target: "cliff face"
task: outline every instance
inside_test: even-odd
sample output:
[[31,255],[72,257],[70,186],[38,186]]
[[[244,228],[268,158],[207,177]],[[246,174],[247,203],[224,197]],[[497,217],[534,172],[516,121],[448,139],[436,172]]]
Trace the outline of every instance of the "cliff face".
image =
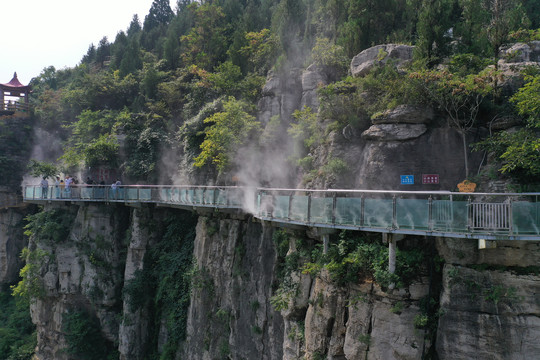
[[66,315],[75,313],[87,315],[92,322],[98,321],[101,336],[100,343],[109,348],[114,348],[118,338],[118,317],[121,307],[121,293],[125,260],[125,247],[123,243],[129,223],[129,212],[124,208],[109,208],[105,206],[77,206],[57,207],[49,206],[44,211],[60,211],[60,216],[72,220],[70,224],[64,224],[67,236],[54,242],[44,238],[45,234],[32,236],[29,246],[30,251],[42,251],[39,263],[41,265],[37,276],[44,291],[31,305],[32,320],[37,327],[38,340],[37,357],[43,359],[70,359],[73,355],[66,351],[69,345],[66,339]]
[[23,220],[26,214],[24,210],[12,208],[0,209],[0,284],[12,284],[16,282],[18,278],[19,271],[23,264],[22,259],[18,256],[23,248],[26,244],[23,234]]
[[[77,353],[65,352],[74,344],[73,313],[84,313],[99,328],[100,347],[122,359],[145,359],[151,354],[167,354],[185,359],[419,359],[437,356],[442,359],[528,358],[540,350],[536,341],[540,331],[540,304],[536,295],[540,277],[536,275],[539,252],[537,242],[501,243],[499,247],[479,250],[475,241],[452,239],[422,239],[406,238],[397,243],[399,248],[432,248],[431,257],[445,263],[442,272],[424,263],[409,283],[392,289],[382,287],[360,273],[345,283],[326,269],[312,275],[301,271],[307,249],[316,249],[321,238],[310,231],[280,229],[254,221],[249,216],[219,213],[201,213],[196,220],[188,212],[172,209],[78,206],[48,207],[48,211],[61,209],[66,216],[73,215],[67,239],[54,243],[34,237],[30,245],[32,250],[41,249],[46,252],[39,274],[45,288],[45,295],[32,304],[32,317],[38,331],[38,359],[69,359],[77,357]],[[173,285],[151,274],[159,267],[175,271],[187,263],[186,271],[170,273],[189,280],[192,290],[184,289],[163,303],[164,295]],[[189,256],[185,259],[174,256],[174,248],[165,247],[171,235],[176,243],[188,244]],[[185,306],[184,316],[166,309]],[[339,247],[339,239],[332,234],[330,247]],[[278,297],[282,289],[291,289],[290,296]],[[429,313],[425,311],[426,301],[435,302]],[[177,337],[175,326],[180,326],[183,336]],[[187,305],[180,300],[182,294],[187,295]],[[282,250],[278,237],[288,245]]]

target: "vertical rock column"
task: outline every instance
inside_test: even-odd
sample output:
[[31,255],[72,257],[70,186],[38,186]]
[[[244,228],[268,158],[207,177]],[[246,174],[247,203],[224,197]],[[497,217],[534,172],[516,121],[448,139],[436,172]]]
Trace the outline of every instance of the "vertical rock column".
[[[148,335],[148,318],[144,309],[139,309],[132,311],[130,304],[131,300],[129,294],[125,294],[123,304],[123,320],[119,329],[119,345],[120,359],[142,359],[144,352],[144,348]],[[144,256],[151,241],[151,235],[148,230],[140,225],[145,223],[149,216],[148,212],[143,209],[135,209],[133,213],[131,227],[131,237],[128,249],[124,277],[125,284],[134,279],[136,275],[137,270],[142,270],[144,266]]]
[[11,284],[17,280],[19,271],[22,265],[20,258],[20,252],[25,245],[26,241],[23,235],[23,231],[21,227],[16,225],[22,221],[22,218],[25,216],[15,209],[8,209],[4,210],[0,210],[0,284]]

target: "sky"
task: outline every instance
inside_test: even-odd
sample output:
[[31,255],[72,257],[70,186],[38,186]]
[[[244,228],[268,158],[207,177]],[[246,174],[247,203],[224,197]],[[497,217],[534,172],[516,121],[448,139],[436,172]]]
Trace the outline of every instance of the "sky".
[[[8,83],[16,71],[19,81],[25,85],[34,77],[39,75],[43,69],[52,65],[58,70],[67,67],[73,67],[79,64],[91,44],[97,45],[103,37],[107,36],[109,42],[113,42],[118,32],[127,30],[134,14],[138,14],[141,25],[154,0],[0,0],[0,28],[2,32],[2,43],[0,47],[0,83]],[[176,7],[176,0],[171,0],[171,7],[174,11]]]

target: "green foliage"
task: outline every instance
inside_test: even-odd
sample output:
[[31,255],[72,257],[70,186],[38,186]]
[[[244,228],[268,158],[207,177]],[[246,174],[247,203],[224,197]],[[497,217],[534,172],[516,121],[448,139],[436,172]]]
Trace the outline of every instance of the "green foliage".
[[226,36],[226,25],[223,20],[225,16],[221,7],[216,4],[210,3],[201,3],[193,2],[187,8],[194,13],[194,24],[188,34],[181,37],[181,44],[183,45],[182,58],[184,64],[189,65],[194,64],[206,70],[210,70],[224,59],[229,40]]
[[77,356],[77,358],[88,360],[117,359],[119,355],[115,348],[113,349],[112,343],[108,342],[101,333],[98,319],[85,310],[72,310],[63,314],[63,328],[67,345],[66,353]]
[[195,166],[201,167],[209,163],[214,164],[220,172],[225,170],[230,167],[235,153],[241,146],[246,144],[259,131],[260,125],[253,116],[246,112],[251,110],[247,103],[236,100],[231,97],[223,104],[224,110],[215,114],[203,121],[212,124],[204,130],[205,135],[205,139],[200,147],[202,151],[195,159]]
[[514,94],[510,100],[515,106],[520,115],[527,119],[528,126],[532,128],[540,128],[540,74],[535,76],[525,76],[525,85]]
[[5,359],[30,360],[32,358],[37,341],[37,335],[35,331],[35,327],[31,321],[28,303],[19,301],[9,295],[8,291],[0,290],[0,307],[2,311],[0,314],[0,358]]
[[493,62],[489,59],[484,58],[471,53],[461,53],[455,55],[451,57],[449,65],[449,69],[450,73],[456,74],[462,76],[479,73],[483,70],[489,65]]
[[194,271],[192,255],[195,232],[196,218],[188,213],[179,215],[172,215],[165,219],[165,230],[160,241],[148,251],[145,257],[143,270],[137,271],[133,279],[128,281],[124,289],[124,296],[132,312],[133,310],[148,308],[151,315],[150,332],[152,336],[147,352],[147,357],[157,356],[159,336],[162,318],[166,321],[168,336],[164,351],[161,355],[161,359],[173,359],[175,355],[175,350],[180,342],[185,339],[186,331],[187,311],[189,307],[192,283],[204,286],[204,280],[198,278],[198,271]]
[[65,152],[62,158],[68,166],[77,166],[82,163],[88,166],[104,165],[117,166],[118,155],[117,128],[130,117],[129,112],[125,111],[121,112],[108,110],[98,111],[84,110],[78,117],[78,121],[71,125],[72,134],[67,144],[64,148]]
[[540,41],[540,29],[534,29],[536,30],[531,29],[529,30],[525,29],[521,29],[514,31],[510,32],[510,33],[508,37],[510,41],[515,42],[521,42],[528,43],[532,41]]
[[359,123],[360,118],[365,114],[365,108],[367,104],[363,100],[357,88],[356,84],[358,80],[349,77],[344,80],[329,84],[327,86],[321,87],[317,90],[320,102],[319,113],[322,119],[334,119],[342,128],[349,124],[356,127]]
[[314,63],[320,66],[327,66],[335,68],[339,73],[343,74],[345,73],[350,62],[349,58],[345,54],[343,47],[332,43],[329,38],[317,38],[314,46],[312,50],[312,56]]
[[246,32],[245,37],[247,44],[241,48],[240,53],[248,58],[249,70],[254,71],[261,75],[265,75],[272,66],[277,54],[278,41],[275,34],[274,34],[268,29],[263,29],[258,32]]
[[2,176],[0,179],[0,186],[9,186],[14,192],[20,189],[22,178],[26,164],[20,159],[25,159],[30,156],[31,145],[32,123],[30,119],[20,118],[12,118],[0,116],[0,173]]
[[447,0],[424,0],[420,11],[418,17],[417,27],[418,37],[415,50],[420,57],[427,59],[428,63],[434,63],[440,58],[448,52],[447,45],[450,41],[449,37],[445,36],[447,31],[451,26],[451,16],[453,1]]
[[337,176],[342,175],[348,172],[349,171],[349,167],[345,161],[341,159],[337,158],[331,158],[326,162],[328,163],[323,166],[323,171],[327,176],[330,175]]
[[429,321],[429,317],[425,314],[416,314],[414,320],[414,324],[415,328],[422,329],[423,329],[427,326]]
[[328,270],[332,279],[339,285],[358,282],[362,279],[372,279],[383,287],[386,287],[393,282],[399,287],[406,286],[419,276],[426,264],[426,256],[422,250],[403,250],[397,249],[396,258],[396,273],[391,275],[388,271],[388,249],[377,240],[366,237],[359,237],[343,230],[339,235],[339,241],[331,244],[327,254],[322,254],[322,250],[318,249],[312,253],[312,261],[304,265],[303,272],[315,275],[323,268]]
[[359,341],[367,346],[369,346],[369,345],[371,341],[371,335],[369,334],[360,334],[358,339]]
[[20,270],[19,275],[21,279],[16,285],[11,286],[12,294],[21,298],[23,302],[27,304],[38,299],[42,299],[45,295],[45,291],[41,271],[42,266],[46,259],[48,259],[50,255],[44,250],[38,249],[32,251],[25,247],[21,252],[21,256],[26,262],[25,266]]
[[35,177],[41,177],[54,179],[59,173],[58,168],[53,164],[45,162],[41,162],[33,159],[31,159],[27,166],[28,169],[31,175]]
[[75,218],[75,214],[66,209],[62,209],[58,208],[47,211],[41,211],[35,214],[27,216],[28,224],[24,227],[25,231],[25,235],[32,238],[37,243],[49,244],[62,242],[67,240],[73,222]]
[[[273,285],[275,289],[274,294],[270,299],[270,303],[277,312],[288,308],[290,301],[297,295],[298,286],[291,278],[292,273],[300,270],[304,261],[309,256],[305,249],[302,249],[302,243],[301,239],[294,237],[290,234],[282,230],[276,230],[273,234],[272,238],[276,249],[277,257],[276,262],[277,266],[276,271],[278,282]],[[295,251],[289,251],[290,241],[295,241],[296,246],[300,248]]]
[[506,132],[500,132],[481,142],[474,145],[476,149],[492,151],[501,161],[503,166],[499,169],[503,173],[508,173],[514,177],[520,182],[526,184],[538,184],[537,177],[540,173],[540,142],[537,132],[540,127],[540,75],[527,76],[525,85],[514,94],[510,100],[515,106],[518,113],[525,118],[527,122],[527,126],[516,132],[510,133]]
[[125,141],[125,149],[130,155],[124,163],[127,175],[137,180],[150,181],[154,182],[157,181],[157,172],[163,148],[171,142],[167,134],[167,124],[162,116],[155,114],[141,114],[139,115],[133,115],[128,118],[125,118],[121,125],[126,136]]
[[[315,148],[322,143],[324,134],[323,130],[318,122],[317,114],[313,112],[311,108],[307,107],[301,110],[294,110],[293,115],[295,122],[291,122],[288,132],[296,141],[295,148],[296,146],[295,152],[289,159],[303,159],[307,153]],[[301,161],[299,165],[303,162]]]

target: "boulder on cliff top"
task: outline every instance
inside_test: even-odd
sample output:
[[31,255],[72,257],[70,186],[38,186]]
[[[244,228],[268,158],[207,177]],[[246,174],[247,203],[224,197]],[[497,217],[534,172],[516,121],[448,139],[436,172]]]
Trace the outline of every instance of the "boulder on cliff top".
[[386,64],[387,62],[391,60],[395,61],[397,68],[412,60],[414,46],[395,44],[386,44],[384,45],[378,45],[367,49],[361,52],[352,59],[350,67],[351,73],[353,76],[358,77],[367,75],[374,66]]
[[372,124],[394,124],[398,123],[407,124],[428,124],[433,118],[434,114],[432,109],[427,107],[420,107],[406,104],[404,105],[399,105],[392,109],[386,111],[372,118]]
[[419,137],[427,131],[426,125],[422,124],[378,124],[372,126],[361,134],[365,140],[382,141],[404,141],[414,139]]
[[501,62],[510,63],[519,63],[536,62],[540,62],[540,41],[532,41],[529,43],[514,43],[507,47],[501,48],[499,55]]

